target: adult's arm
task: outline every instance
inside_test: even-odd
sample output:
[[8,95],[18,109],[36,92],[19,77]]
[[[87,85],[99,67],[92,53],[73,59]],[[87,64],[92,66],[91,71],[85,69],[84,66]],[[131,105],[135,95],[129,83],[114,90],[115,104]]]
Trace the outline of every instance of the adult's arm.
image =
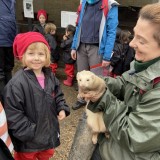
[[116,5],[114,5],[109,11],[108,13],[106,25],[106,36],[107,34],[105,44],[105,49],[103,57],[104,62],[105,61],[110,61],[111,55],[112,57],[112,52],[114,45],[116,36],[116,32],[118,24],[118,6]]
[[[123,101],[118,99],[113,93],[115,93],[108,88],[105,93],[98,102],[94,103],[90,103],[89,107],[91,110],[95,109],[95,112],[99,110],[103,110],[104,114],[103,118],[106,126],[108,128],[112,138],[122,147],[127,148],[132,152],[137,153],[157,151],[160,149],[159,147],[160,141],[159,137],[160,135],[160,117],[159,119],[160,111],[160,97],[159,99],[160,92],[160,88],[156,88],[149,91],[142,96],[140,101],[141,102],[137,103],[133,100],[132,103],[128,104],[128,100],[126,103],[127,98]],[[127,96],[127,93],[131,92],[135,93],[133,91],[130,91],[126,92],[125,96]],[[134,94],[132,95],[128,98],[133,98]],[[139,94],[138,92],[137,95]]]

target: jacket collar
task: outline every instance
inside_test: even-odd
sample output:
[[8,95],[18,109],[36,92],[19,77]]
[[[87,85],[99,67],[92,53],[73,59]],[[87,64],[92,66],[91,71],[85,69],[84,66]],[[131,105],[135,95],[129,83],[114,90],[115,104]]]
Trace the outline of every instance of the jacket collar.
[[[135,73],[139,76],[144,77],[144,79],[148,80],[146,81],[151,81],[158,77],[160,77],[160,70],[159,72],[160,68],[160,60],[151,65],[146,69],[138,73]],[[134,60],[131,64],[131,69],[132,71],[136,69],[134,69],[134,65],[135,61]]]
[[[51,73],[51,69],[49,67],[45,67],[43,68],[42,69],[42,70],[45,76],[45,78],[49,77]],[[27,73],[28,75],[35,76],[36,77],[33,71],[30,69],[25,70],[25,68],[22,69],[26,72],[24,73]]]
[[139,88],[141,88],[141,89],[146,91],[152,89],[153,87],[153,80],[158,77],[160,77],[160,71],[159,73],[160,67],[160,60],[158,61],[147,68],[147,69],[140,72],[136,73],[134,67],[134,62],[136,61],[132,61],[131,65],[131,69],[127,72],[125,72],[122,76],[125,80],[125,81],[129,82],[133,84]]

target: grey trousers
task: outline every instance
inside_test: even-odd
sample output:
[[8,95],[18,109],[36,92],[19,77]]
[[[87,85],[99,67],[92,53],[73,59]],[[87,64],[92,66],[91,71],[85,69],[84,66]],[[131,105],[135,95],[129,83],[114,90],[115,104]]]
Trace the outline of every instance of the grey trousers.
[[78,50],[77,55],[77,70],[78,72],[84,70],[90,70],[90,67],[98,64],[102,63],[102,56],[98,55],[98,51],[99,47],[95,45],[89,44],[87,44],[81,43]]
[[[102,58],[99,54],[98,56],[98,51],[99,47],[95,45],[89,44],[87,44],[81,43],[78,50],[77,55],[77,71],[79,72],[83,70],[90,70],[90,67],[98,64],[102,62]],[[78,99],[79,102],[85,104],[86,102],[82,99]]]

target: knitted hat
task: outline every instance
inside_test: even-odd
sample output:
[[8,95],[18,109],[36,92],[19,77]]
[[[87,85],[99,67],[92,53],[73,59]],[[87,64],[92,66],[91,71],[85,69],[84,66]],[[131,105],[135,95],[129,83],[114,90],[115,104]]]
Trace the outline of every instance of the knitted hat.
[[20,60],[22,59],[22,57],[26,50],[29,45],[35,42],[41,42],[45,44],[49,49],[50,50],[49,44],[48,43],[45,39],[43,35],[37,32],[27,32],[25,33],[21,33],[16,36],[13,43],[13,52],[15,57]]
[[37,14],[37,20],[39,20],[40,15],[42,15],[46,18],[44,19],[47,19],[47,15],[46,11],[42,9],[43,10],[39,10]]

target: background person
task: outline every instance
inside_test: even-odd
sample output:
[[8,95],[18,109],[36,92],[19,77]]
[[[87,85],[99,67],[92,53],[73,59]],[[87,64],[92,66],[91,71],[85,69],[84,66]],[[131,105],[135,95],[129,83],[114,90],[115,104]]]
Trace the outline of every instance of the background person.
[[117,76],[121,76],[124,72],[129,70],[130,68],[130,64],[134,59],[134,53],[135,55],[134,49],[129,46],[129,45],[131,34],[128,30],[120,30],[120,33],[116,33],[118,34],[114,45],[113,51],[113,55],[110,61],[111,61],[111,65],[113,68],[110,74],[110,76],[115,78]]
[[[77,60],[77,71],[79,72],[83,70],[91,70],[97,66],[97,67],[101,66],[102,71],[103,67],[107,67],[110,63],[110,59],[111,57],[114,44],[116,35],[116,30],[118,23],[118,4],[116,1],[112,0],[82,0],[79,10],[78,22],[71,49],[72,47],[71,55],[74,60]],[[79,99],[76,103],[76,104],[71,108],[75,110],[78,109],[86,104],[85,100]]]
[[44,33],[44,29],[46,24],[47,18],[47,14],[45,10],[41,9],[42,10],[38,10],[37,15],[38,24],[34,25],[33,30],[34,32],[38,32],[42,34],[42,35],[46,34]]
[[73,25],[69,25],[66,27],[65,34],[63,37],[63,41],[62,39],[60,47],[63,49],[63,60],[65,64],[65,72],[67,76],[67,79],[63,81],[63,84],[67,86],[72,86],[73,84],[74,73],[75,69],[74,65],[76,61],[72,59],[71,54],[71,47],[73,39],[73,38],[75,31],[75,27]]
[[15,0],[11,0],[3,1],[5,0],[0,0],[0,98],[1,100],[1,95],[4,87],[12,77],[12,70],[14,66],[14,58],[12,45],[17,32],[16,27],[15,8]]
[[58,67],[58,63],[60,56],[57,50],[57,43],[55,38],[56,30],[56,25],[52,23],[47,23],[44,30],[45,32],[45,38],[49,44],[51,52],[51,62],[50,66],[52,70],[52,71],[55,75]]

